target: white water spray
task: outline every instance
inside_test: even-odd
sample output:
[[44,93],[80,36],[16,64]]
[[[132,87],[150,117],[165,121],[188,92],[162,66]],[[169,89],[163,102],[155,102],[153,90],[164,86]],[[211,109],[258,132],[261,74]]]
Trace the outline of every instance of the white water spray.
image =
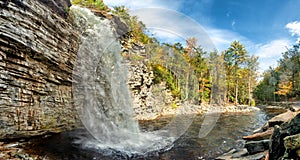
[[77,62],[74,68],[73,77],[74,81],[73,86],[73,93],[75,104],[78,110],[81,120],[85,127],[98,142],[87,141],[86,144],[93,145],[102,149],[111,148],[124,152],[135,153],[141,154],[161,149],[172,144],[175,139],[167,135],[163,136],[158,133],[140,133],[137,121],[133,120],[133,110],[131,104],[130,91],[127,82],[127,66],[122,62],[122,58],[120,54],[121,47],[114,34],[108,20],[103,20],[99,17],[95,16],[91,11],[79,7],[73,6],[72,11],[75,16],[75,21],[81,32],[81,44],[78,53]]

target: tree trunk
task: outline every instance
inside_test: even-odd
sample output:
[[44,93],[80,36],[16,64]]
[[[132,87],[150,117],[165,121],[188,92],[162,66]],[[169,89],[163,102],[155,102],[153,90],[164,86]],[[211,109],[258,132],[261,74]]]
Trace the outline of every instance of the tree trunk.
[[248,105],[249,104],[250,107],[251,105],[252,100],[251,87],[251,76],[249,76],[248,85],[248,91],[249,101]]
[[189,83],[189,79],[190,73],[189,75],[190,71],[190,65],[189,63],[188,68],[186,80],[185,91],[185,100],[187,100],[189,95],[188,90]]
[[201,102],[202,104],[204,100],[203,96],[204,98],[204,88],[203,77],[202,72],[200,73],[201,85],[200,90],[202,90],[201,95]]
[[[224,94],[223,97],[224,95],[223,99],[223,102],[226,103],[227,101],[226,97],[228,88],[226,84],[227,76],[226,78],[226,73],[224,74],[225,80],[224,84],[225,82],[225,88],[224,92],[226,92],[222,94]],[[224,105],[225,105],[225,104],[224,103]]]
[[239,104],[238,103],[238,80],[236,80],[235,89],[235,105]]
[[274,102],[276,102],[275,91],[275,85],[272,86],[274,87],[273,98]]

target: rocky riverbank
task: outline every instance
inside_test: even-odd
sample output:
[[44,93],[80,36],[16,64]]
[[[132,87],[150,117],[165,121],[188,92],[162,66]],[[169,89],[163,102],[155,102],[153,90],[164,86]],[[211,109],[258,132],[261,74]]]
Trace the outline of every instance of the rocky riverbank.
[[240,105],[236,106],[231,105],[229,106],[218,106],[202,105],[182,104],[180,104],[177,108],[173,108],[169,106],[167,106],[161,110],[161,112],[154,113],[150,114],[142,114],[138,116],[133,117],[138,120],[152,120],[160,117],[167,116],[177,115],[184,114],[203,114],[211,112],[228,113],[245,113],[258,111],[261,109],[257,107],[256,107]]
[[242,137],[245,141],[244,149],[238,150],[234,149],[227,153],[217,158],[221,160],[234,159],[252,159],[259,160],[263,159],[266,160],[289,159],[300,159],[300,112],[298,103],[295,103],[287,108],[291,108],[291,109],[270,119],[265,125],[258,129],[254,131],[252,135]]

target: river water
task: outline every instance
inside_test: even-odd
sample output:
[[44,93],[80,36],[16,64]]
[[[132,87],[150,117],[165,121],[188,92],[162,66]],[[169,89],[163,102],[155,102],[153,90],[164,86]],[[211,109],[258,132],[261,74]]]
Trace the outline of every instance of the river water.
[[[213,159],[222,154],[234,148],[237,149],[242,148],[244,143],[242,136],[251,134],[253,130],[257,129],[265,123],[272,115],[267,114],[263,111],[257,111],[259,112],[245,113],[230,113],[222,114],[211,132],[205,138],[198,138],[199,130],[204,117],[203,115],[196,116],[193,122],[185,134],[178,139],[170,148],[163,150],[142,155],[127,154],[111,149],[102,150],[82,145],[79,140],[83,137],[92,138],[85,129],[78,129],[34,141],[28,146],[27,150],[36,154],[44,156],[49,159],[75,159],[90,160],[133,159],[160,159],[165,160],[174,159],[178,160],[193,159]],[[158,119],[150,121],[139,121],[140,129],[144,132],[157,130],[169,123],[172,117],[162,117]]]

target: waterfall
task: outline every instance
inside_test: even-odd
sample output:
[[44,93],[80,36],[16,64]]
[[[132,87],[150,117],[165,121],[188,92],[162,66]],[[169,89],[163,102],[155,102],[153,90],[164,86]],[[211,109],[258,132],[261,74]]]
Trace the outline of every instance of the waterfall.
[[138,122],[133,119],[133,110],[129,87],[127,83],[128,76],[126,64],[122,62],[122,58],[120,54],[121,46],[116,37],[113,31],[109,20],[95,16],[90,10],[81,8],[76,6],[72,6],[71,11],[74,16],[75,22],[81,33],[81,44],[79,48],[76,65],[74,66],[73,79],[73,92],[74,102],[82,122],[85,127],[89,132],[98,141],[92,140],[87,140],[83,143],[102,149],[110,148],[124,152],[135,153],[141,154],[161,149],[171,145],[175,139],[167,134],[161,133],[142,133],[139,129]]

